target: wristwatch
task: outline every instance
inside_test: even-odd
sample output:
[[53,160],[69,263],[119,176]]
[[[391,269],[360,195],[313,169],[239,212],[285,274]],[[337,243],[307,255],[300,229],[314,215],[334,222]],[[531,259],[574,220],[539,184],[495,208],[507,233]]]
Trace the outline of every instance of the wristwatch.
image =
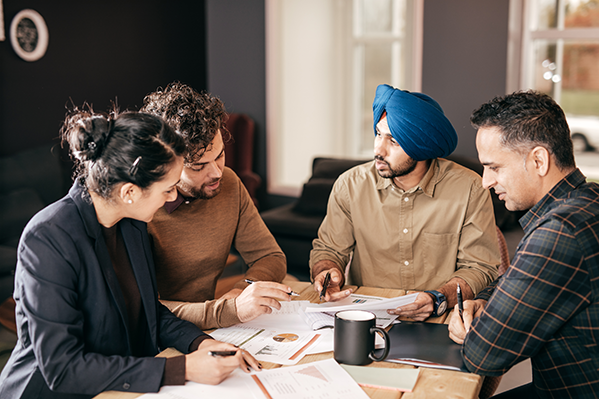
[[445,295],[438,291],[432,290],[427,290],[429,291],[424,291],[433,297],[433,303],[434,309],[431,315],[438,317],[444,314],[447,308],[447,301]]

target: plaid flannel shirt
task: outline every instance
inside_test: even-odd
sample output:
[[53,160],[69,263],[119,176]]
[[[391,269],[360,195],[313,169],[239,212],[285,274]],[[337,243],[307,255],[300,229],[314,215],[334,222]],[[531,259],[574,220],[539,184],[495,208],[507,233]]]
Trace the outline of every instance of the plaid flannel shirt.
[[599,398],[599,185],[585,182],[585,178],[578,169],[561,181],[520,220],[525,234],[517,249],[513,262],[505,274],[477,296],[489,301],[480,317],[475,320],[463,346],[463,357],[468,370],[482,375],[499,376],[527,357],[532,359],[533,381],[537,395],[543,398]]

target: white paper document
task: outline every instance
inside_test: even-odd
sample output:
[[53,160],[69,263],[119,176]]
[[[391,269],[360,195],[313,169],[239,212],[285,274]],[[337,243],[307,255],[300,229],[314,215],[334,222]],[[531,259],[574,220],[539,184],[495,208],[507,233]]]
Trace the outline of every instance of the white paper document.
[[[380,328],[385,328],[392,324],[399,316],[397,315],[391,315],[386,312],[386,308],[379,307],[389,299],[387,298],[355,294],[350,294],[350,296],[340,301],[334,302],[329,302],[317,305],[312,304],[306,301],[306,305],[302,307],[302,318],[315,330],[329,327],[334,328],[334,317],[335,311],[331,311],[331,307],[347,306],[353,308],[366,309],[362,306],[370,304],[377,304],[377,309],[367,309],[376,315],[376,326]],[[312,311],[309,312],[304,309],[315,306],[319,306],[324,309],[318,312]]]
[[270,328],[274,330],[300,332],[304,334],[311,334],[316,333],[321,336],[317,341],[308,347],[305,354],[310,354],[328,352],[333,351],[333,338],[332,329],[323,329],[316,332],[303,320],[300,314],[305,313],[302,309],[309,305],[310,301],[291,301],[289,302],[281,302],[281,309],[277,310],[273,309],[273,313],[269,314],[264,314],[253,320],[242,324],[244,325],[259,328]]
[[246,324],[239,324],[231,327],[218,329],[209,334],[216,340],[233,344],[247,351],[260,361],[266,361],[286,365],[295,364],[305,356],[307,349],[317,341],[321,335],[308,328],[301,330],[296,327],[297,325],[291,325],[286,328],[274,328],[250,326]]
[[252,378],[261,386],[266,398],[279,399],[368,399],[367,395],[342,367],[333,358],[321,361],[295,366],[268,370],[265,372],[253,374]]
[[345,310],[367,310],[371,311],[392,309],[412,303],[413,303],[418,295],[418,293],[414,293],[408,295],[391,298],[385,298],[366,296],[360,296],[364,298],[351,298],[354,296],[359,296],[353,294],[343,300],[336,302],[329,302],[321,304],[311,304],[305,308],[306,313],[313,312],[335,312]]
[[243,398],[254,399],[263,399],[265,398],[260,389],[250,376],[238,368],[224,381],[217,385],[208,385],[187,381],[185,385],[171,386],[163,386],[158,393],[143,394],[139,399],[189,399],[208,398],[231,399],[239,399]]
[[140,398],[149,399],[194,399],[198,398],[243,399],[350,399],[368,399],[367,395],[342,367],[337,364],[332,358],[326,360],[300,365],[267,370],[248,374],[238,369],[219,385],[214,386],[188,382],[183,386],[164,386],[155,394],[145,394]]

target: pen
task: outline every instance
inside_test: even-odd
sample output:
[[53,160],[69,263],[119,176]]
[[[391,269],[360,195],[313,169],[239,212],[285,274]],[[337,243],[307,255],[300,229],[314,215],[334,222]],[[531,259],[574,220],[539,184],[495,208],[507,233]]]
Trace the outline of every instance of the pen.
[[230,356],[234,356],[237,352],[236,350],[232,350],[228,351],[209,351],[208,354],[215,357],[219,356],[222,357]]
[[461,290],[459,283],[457,285],[457,297],[459,313],[460,317],[462,320],[463,322],[463,302]]
[[319,297],[321,301],[324,299],[326,292],[327,289],[330,282],[330,272],[327,272],[327,273],[324,280],[322,289],[320,293]]
[[[299,294],[293,291],[289,292],[291,293],[287,293],[288,295],[293,296],[300,296]],[[249,279],[245,279],[244,281],[249,284],[253,284],[254,282],[254,281]]]

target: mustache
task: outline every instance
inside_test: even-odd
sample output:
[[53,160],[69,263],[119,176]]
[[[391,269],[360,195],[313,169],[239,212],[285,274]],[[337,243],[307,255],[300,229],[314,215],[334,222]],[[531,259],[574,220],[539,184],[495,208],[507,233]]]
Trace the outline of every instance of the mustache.
[[378,161],[383,162],[389,166],[390,166],[388,162],[381,156],[380,155],[376,155],[375,154],[374,159]]

